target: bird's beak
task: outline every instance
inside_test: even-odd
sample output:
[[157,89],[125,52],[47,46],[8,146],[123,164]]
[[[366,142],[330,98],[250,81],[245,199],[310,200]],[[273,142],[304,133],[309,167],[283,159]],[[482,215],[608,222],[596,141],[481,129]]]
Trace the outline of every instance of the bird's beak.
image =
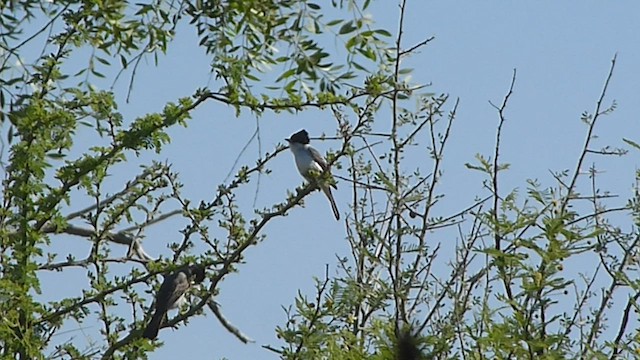
[[291,139],[289,138],[285,138],[285,140],[289,143],[291,143]]

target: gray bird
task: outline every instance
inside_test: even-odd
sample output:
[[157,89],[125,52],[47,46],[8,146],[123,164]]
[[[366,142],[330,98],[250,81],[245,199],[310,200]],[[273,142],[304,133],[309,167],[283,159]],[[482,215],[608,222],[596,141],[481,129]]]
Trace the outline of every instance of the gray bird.
[[[313,183],[323,191],[330,203],[336,220],[340,220],[340,214],[332,194],[330,186],[324,181],[320,181],[317,175],[326,172],[330,172],[329,166],[319,152],[309,145],[310,141],[307,131],[303,129],[285,140],[290,144],[290,149],[294,156],[297,168],[300,173],[308,182]],[[331,186],[337,189],[335,184],[331,182]],[[311,175],[312,172],[317,172],[316,176]]]
[[166,276],[157,294],[154,307],[155,311],[151,319],[143,333],[143,337],[149,339],[154,339],[158,336],[159,329],[168,310],[179,307],[185,300],[184,295],[190,287],[192,282],[197,284],[203,281],[205,277],[205,268],[200,265],[190,265],[182,268]]

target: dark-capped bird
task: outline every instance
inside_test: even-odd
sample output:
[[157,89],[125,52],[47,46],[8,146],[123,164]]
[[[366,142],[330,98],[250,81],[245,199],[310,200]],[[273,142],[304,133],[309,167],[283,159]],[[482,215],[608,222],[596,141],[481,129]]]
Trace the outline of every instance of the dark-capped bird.
[[[324,193],[330,202],[336,220],[340,220],[340,214],[332,194],[330,186],[326,182],[321,180],[319,175],[325,172],[330,172],[329,166],[319,152],[309,145],[310,141],[307,131],[304,129],[296,133],[286,140],[289,144],[294,157],[297,168],[300,173],[308,182],[316,184]],[[337,189],[335,184],[331,182],[331,186]],[[315,172],[315,176],[311,175]]]

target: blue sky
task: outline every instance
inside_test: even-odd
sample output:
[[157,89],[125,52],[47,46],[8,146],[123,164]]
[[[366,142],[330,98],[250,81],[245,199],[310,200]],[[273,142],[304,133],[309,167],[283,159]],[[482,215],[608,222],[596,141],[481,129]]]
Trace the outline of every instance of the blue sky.
[[[507,110],[503,139],[502,161],[512,164],[503,179],[503,189],[520,188],[524,193],[527,179],[534,178],[546,186],[556,185],[548,170],[574,169],[587,129],[580,119],[581,112],[593,111],[614,54],[619,57],[605,105],[616,99],[617,110],[598,124],[596,147],[608,145],[624,147],[623,137],[640,142],[640,45],[639,2],[630,1],[603,2],[587,1],[512,1],[435,1],[409,0],[404,43],[408,47],[430,36],[436,37],[428,46],[406,60],[405,65],[414,69],[413,82],[432,83],[428,90],[461,99],[449,149],[445,154],[444,178],[440,191],[447,195],[436,211],[444,216],[471,204],[475,196],[485,195],[481,175],[466,168],[464,163],[473,163],[475,154],[492,155],[498,116],[488,101],[500,103],[508,89],[514,67],[517,71],[515,90]],[[286,217],[278,219],[266,228],[267,240],[247,252],[246,264],[223,282],[217,300],[228,319],[257,342],[245,346],[224,330],[213,316],[197,317],[178,330],[164,329],[159,336],[166,345],[150,356],[151,360],[181,356],[180,349],[188,348],[191,359],[276,359],[260,345],[277,345],[274,328],[286,322],[282,306],[291,305],[298,291],[313,296],[313,276],[322,277],[327,263],[334,274],[336,255],[348,255],[344,223],[334,221],[327,201],[319,192],[308,197],[305,208],[296,208]],[[267,113],[258,119],[246,112],[236,119],[233,109],[209,102],[194,112],[188,127],[169,130],[173,140],[161,155],[146,155],[129,163],[109,182],[115,192],[137,165],[153,159],[168,160],[181,175],[185,195],[196,201],[210,199],[218,184],[223,181],[259,122],[262,152],[271,151],[293,132],[305,127],[312,136],[336,133],[331,111],[311,110],[295,114]],[[198,87],[216,86],[209,76],[209,60],[197,46],[195,31],[183,25],[157,68],[150,61],[139,70],[130,103],[119,106],[126,119],[161,110],[166,102],[192,94]],[[302,181],[295,168],[291,154],[285,152],[270,165],[274,172],[261,178],[257,204],[258,208],[280,201]],[[633,151],[624,158],[591,158],[587,163],[601,166],[600,186],[620,194],[619,205],[631,194],[638,157]],[[173,220],[155,226],[146,233],[145,248],[152,256],[168,255],[167,242],[182,238],[178,231],[185,221]],[[398,9],[396,1],[376,1],[369,11],[380,27],[396,33]],[[69,282],[56,282],[60,287],[43,286],[44,295],[55,299],[77,292]],[[349,192],[344,183],[335,196],[342,213],[348,212]],[[240,164],[253,164],[259,149],[254,141],[240,159]],[[313,143],[321,153],[340,145],[337,140]],[[121,101],[128,84],[120,80],[115,89]],[[253,186],[243,201],[250,206],[255,190]],[[82,255],[86,251],[74,243],[65,245]],[[379,122],[391,123],[381,115]]]

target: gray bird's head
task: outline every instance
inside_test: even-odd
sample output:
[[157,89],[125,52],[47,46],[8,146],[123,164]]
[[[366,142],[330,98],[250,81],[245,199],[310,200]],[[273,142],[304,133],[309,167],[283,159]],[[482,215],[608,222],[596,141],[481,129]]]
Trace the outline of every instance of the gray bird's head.
[[310,140],[308,134],[309,133],[305,130],[303,129],[298,132],[290,136],[290,138],[286,139],[284,139],[290,143],[306,144],[304,145],[309,144]]
[[201,265],[192,265],[188,268],[190,273],[189,278],[193,279],[194,283],[199,284],[197,283],[201,283],[204,280],[205,276],[205,267]]

